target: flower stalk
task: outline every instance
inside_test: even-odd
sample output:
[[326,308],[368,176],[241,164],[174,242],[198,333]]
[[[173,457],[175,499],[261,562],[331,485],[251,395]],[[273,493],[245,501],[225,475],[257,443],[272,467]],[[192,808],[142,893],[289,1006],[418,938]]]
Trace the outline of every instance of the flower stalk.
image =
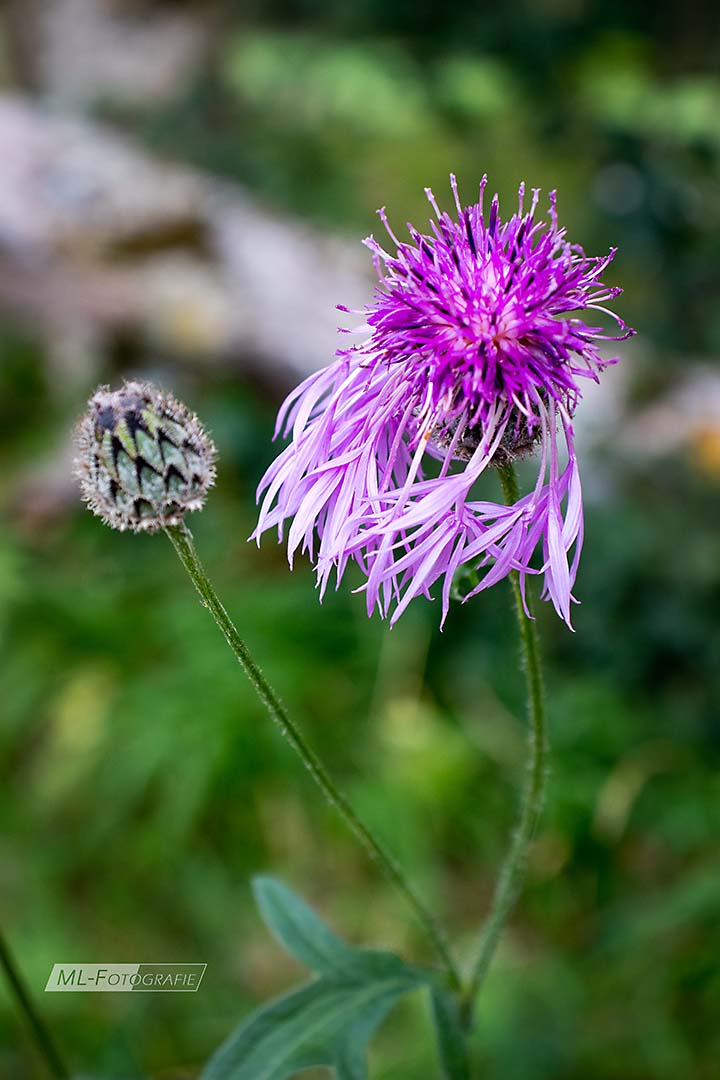
[[[489,969],[503,929],[520,891],[528,854],[544,804],[549,750],[542,673],[538,637],[529,598],[523,596],[518,572],[512,570],[510,577],[526,679],[528,707],[528,768],[516,826],[494,890],[490,911],[484,925],[470,979],[463,996],[463,1017],[467,1027],[471,1026],[475,1003]],[[515,505],[519,498],[517,479],[512,464],[498,470],[505,501],[508,505]]]
[[184,521],[186,512],[200,510],[215,479],[215,447],[195,414],[173,396],[146,382],[130,381],[116,391],[101,386],[89,400],[87,412],[76,427],[76,471],[87,507],[113,528],[138,532],[166,532],[194,585],[203,605],[208,609],[270,715],[294,749],[329,802],[407,902],[425,932],[439,958],[450,989],[460,991],[460,977],[441,928],[406,878],[398,863],[354,812],[258,667],[218,597],[198,557],[191,533]]
[[396,860],[357,815],[297,726],[288,714],[282,702],[258,667],[217,595],[197,554],[190,529],[183,523],[164,528],[204,605],[209,611],[270,715],[294,749],[320,789],[371,857],[381,868],[412,910],[441,962],[451,988],[457,991],[460,987],[460,978],[443,931],[410,884]]

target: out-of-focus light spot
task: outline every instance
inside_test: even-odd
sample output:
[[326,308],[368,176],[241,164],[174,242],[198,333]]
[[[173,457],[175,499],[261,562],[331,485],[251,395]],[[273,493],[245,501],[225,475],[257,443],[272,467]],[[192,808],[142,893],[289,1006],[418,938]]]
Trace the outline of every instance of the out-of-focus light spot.
[[720,427],[705,425],[697,428],[691,435],[690,447],[693,458],[697,466],[702,472],[716,480],[720,479]]

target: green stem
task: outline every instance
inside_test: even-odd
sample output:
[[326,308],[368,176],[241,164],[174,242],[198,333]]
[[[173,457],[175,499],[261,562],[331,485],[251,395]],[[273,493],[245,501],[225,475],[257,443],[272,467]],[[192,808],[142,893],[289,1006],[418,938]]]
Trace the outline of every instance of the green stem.
[[48,1030],[34,1006],[29,993],[8,944],[0,933],[0,963],[19,1008],[24,1015],[32,1032],[36,1048],[45,1062],[50,1074],[59,1080],[69,1080],[70,1074],[63,1061]]
[[[494,892],[490,910],[483,929],[470,981],[463,997],[465,1022],[470,1026],[475,1002],[486,976],[504,926],[520,891],[527,855],[542,811],[546,784],[548,744],[541,665],[536,624],[525,614],[519,576],[514,570],[510,579],[526,677],[528,701],[528,769],[517,822]],[[511,505],[518,501],[519,491],[514,468],[510,465],[498,471],[506,504]],[[530,600],[526,598],[528,613],[532,615]]]
[[320,789],[370,855],[381,867],[413,911],[441,960],[451,986],[457,990],[460,986],[460,978],[443,933],[432,916],[407,880],[397,861],[372,834],[368,828],[358,817],[294,722],[288,715],[284,706],[256,664],[217,595],[197,555],[190,530],[184,524],[166,528],[166,532],[174,546],[198,593],[204,606],[208,609],[272,718],[298,754]]

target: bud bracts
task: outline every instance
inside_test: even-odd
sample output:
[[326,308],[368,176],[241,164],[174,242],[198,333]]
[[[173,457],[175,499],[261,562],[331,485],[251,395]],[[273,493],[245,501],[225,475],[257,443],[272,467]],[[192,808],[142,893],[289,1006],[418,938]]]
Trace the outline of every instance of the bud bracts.
[[88,410],[76,429],[76,471],[81,483],[83,497],[91,511],[114,529],[151,532],[181,522],[185,512],[200,509],[215,478],[215,447],[196,417],[171,395],[146,382],[129,381],[116,391],[101,386],[89,401]]

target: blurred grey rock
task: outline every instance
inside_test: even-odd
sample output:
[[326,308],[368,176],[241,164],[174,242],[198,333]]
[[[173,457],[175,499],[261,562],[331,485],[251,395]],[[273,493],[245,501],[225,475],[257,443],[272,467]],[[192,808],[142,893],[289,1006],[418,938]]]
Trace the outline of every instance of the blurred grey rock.
[[682,376],[661,396],[648,405],[629,416],[623,430],[622,446],[629,453],[651,461],[679,454],[689,454],[701,470],[720,479],[720,371],[705,360],[688,358]]
[[8,0],[8,15],[13,56],[19,79],[50,100],[78,110],[105,100],[122,105],[156,105],[173,97],[202,62],[212,38],[214,4],[204,4],[202,11],[187,5],[114,0]]
[[329,361],[337,345],[337,301],[360,308],[372,291],[368,263],[362,247],[267,210],[244,191],[192,170],[155,160],[130,141],[93,122],[60,115],[17,96],[0,96],[0,154],[5,165],[0,172],[0,307],[33,320],[54,348],[62,335],[98,342],[101,363],[103,342],[122,330],[158,353],[249,365],[278,383],[288,383]]

